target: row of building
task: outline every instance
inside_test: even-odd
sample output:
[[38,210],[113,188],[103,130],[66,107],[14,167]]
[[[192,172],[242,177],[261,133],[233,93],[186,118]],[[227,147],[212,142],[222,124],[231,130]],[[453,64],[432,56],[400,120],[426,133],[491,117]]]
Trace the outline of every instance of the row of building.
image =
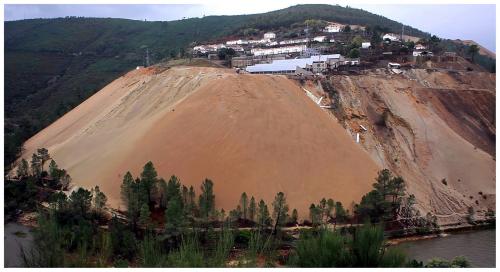
[[310,75],[327,73],[329,71],[334,70],[342,66],[352,66],[359,65],[359,59],[349,59],[344,57],[339,54],[331,54],[329,55],[316,55],[305,58],[283,59],[274,60],[269,63],[262,63],[248,66],[244,69],[249,73],[256,74],[269,74]]

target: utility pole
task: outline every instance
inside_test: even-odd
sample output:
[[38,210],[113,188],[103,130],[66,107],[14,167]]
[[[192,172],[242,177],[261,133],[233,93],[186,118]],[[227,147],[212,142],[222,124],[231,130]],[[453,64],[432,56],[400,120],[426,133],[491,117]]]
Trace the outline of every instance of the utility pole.
[[404,27],[405,27],[403,23],[402,28],[401,41],[404,42],[404,38],[403,40],[404,34]]
[[149,52],[149,48],[146,48],[146,67],[149,67],[150,65]]

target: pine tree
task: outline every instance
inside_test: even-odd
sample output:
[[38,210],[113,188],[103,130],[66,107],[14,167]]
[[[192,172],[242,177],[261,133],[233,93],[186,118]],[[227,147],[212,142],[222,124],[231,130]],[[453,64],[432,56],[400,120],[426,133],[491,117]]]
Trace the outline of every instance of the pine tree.
[[57,163],[52,159],[49,165],[49,174],[52,178],[59,179],[59,171]]
[[180,231],[184,223],[184,212],[182,206],[182,200],[179,194],[170,199],[165,214],[165,220],[166,224],[165,225],[166,231],[170,234],[177,234],[178,231]]
[[296,224],[298,223],[298,211],[295,209],[293,209],[292,214],[290,220],[291,223]]
[[256,202],[254,197],[252,195],[250,202],[248,212],[248,219],[252,221],[255,221],[255,219],[257,212]]
[[166,181],[162,178],[160,178],[159,183],[158,181],[160,194],[159,204],[161,209],[166,209],[167,205],[167,199],[166,195],[167,189],[167,185]]
[[41,161],[40,157],[36,154],[34,154],[32,155],[31,166],[31,171],[32,175],[36,177],[40,177],[42,170],[41,165]]
[[157,173],[152,162],[150,161],[145,164],[142,172],[140,181],[144,191],[147,196],[147,204],[151,203],[152,199],[156,193],[157,189],[157,181],[158,183]]
[[77,190],[72,192],[69,198],[70,205],[72,210],[75,214],[79,214],[81,216],[85,216],[88,212],[90,210],[92,202],[92,196],[91,192],[85,189],[81,188]]
[[324,225],[326,220],[327,210],[327,202],[325,198],[322,198],[318,206],[317,207],[320,212],[320,220],[322,225]]
[[242,214],[241,215],[243,219],[248,219],[248,198],[246,192],[243,192],[240,199],[240,205]]
[[142,204],[142,205],[140,209],[140,213],[139,222],[141,225],[145,226],[149,225],[150,221],[150,212],[149,207],[146,203]]
[[213,182],[209,179],[205,179],[201,186],[201,193],[199,197],[199,207],[201,216],[203,219],[208,220],[210,216],[212,216],[213,213],[215,209],[215,196],[213,192]]
[[40,159],[41,167],[41,171],[43,171],[43,169],[45,162],[51,159],[51,158],[49,154],[47,149],[45,148],[39,148],[41,149],[37,149],[37,155]]
[[19,178],[23,178],[28,176],[29,175],[28,171],[29,169],[28,162],[23,158],[20,163],[17,169],[17,175]]
[[315,204],[311,204],[309,208],[309,214],[311,222],[313,226],[317,226],[320,222],[320,212],[318,208],[317,208]]
[[269,215],[269,212],[268,207],[262,199],[261,199],[259,203],[258,208],[257,220],[260,227],[263,228],[268,226],[271,225],[271,219]]
[[275,223],[273,233],[276,234],[278,230],[278,228],[282,227],[285,223],[288,216],[288,206],[286,203],[286,198],[283,192],[278,192],[273,203],[273,217],[275,221]]
[[186,212],[191,215],[194,216],[196,216],[196,211],[197,207],[196,202],[196,194],[194,190],[193,186],[190,186],[188,194],[188,207]]
[[188,188],[184,185],[182,185],[182,199],[183,205],[184,207],[188,207],[189,205],[189,193]]
[[106,195],[102,192],[100,190],[99,186],[95,186],[95,187],[93,190],[93,197],[94,207],[97,211],[101,212],[104,207],[107,201],[107,199]]
[[344,223],[347,219],[347,212],[344,208],[341,202],[336,202],[335,207],[335,223]]
[[63,169],[59,171],[59,174],[61,186],[61,190],[68,190],[70,186],[72,180],[69,174],[67,174],[66,170]]
[[336,205],[334,200],[330,198],[327,201],[327,219],[333,218],[333,213],[335,208],[335,204]]
[[123,182],[121,186],[121,196],[122,202],[126,205],[127,211],[127,215],[134,225],[136,224],[140,211],[141,206],[139,204],[139,184],[134,180],[131,173],[127,172],[124,177]]
[[179,197],[181,200],[181,185],[178,178],[177,177],[173,175],[169,180],[167,184],[165,195],[166,196],[167,204],[168,206],[168,203],[171,199]]

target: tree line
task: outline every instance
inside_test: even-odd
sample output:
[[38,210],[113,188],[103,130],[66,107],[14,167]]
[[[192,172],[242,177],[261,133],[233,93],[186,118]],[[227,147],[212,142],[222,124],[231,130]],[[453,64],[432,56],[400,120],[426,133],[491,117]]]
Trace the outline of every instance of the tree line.
[[[309,207],[309,218],[301,224],[309,224],[312,228],[300,230],[298,240],[285,257],[277,253],[295,239],[282,227],[298,225],[298,209],[290,211],[284,192],[277,193],[270,207],[261,198],[259,201],[243,192],[235,208],[227,213],[223,209],[217,210],[213,180],[205,179],[200,186],[200,193],[196,194],[194,187],[182,185],[177,177],[173,176],[167,181],[159,176],[152,162],[146,163],[138,177],[134,178],[129,171],[124,175],[121,187],[121,196],[126,207],[125,220],[115,213],[111,215],[106,207],[107,197],[97,186],[90,190],[79,188],[70,193],[58,182],[43,184],[43,180],[61,179],[61,171],[45,149],[39,149],[26,171],[26,162],[20,161],[17,184],[27,179],[36,179],[38,188],[53,188],[47,200],[49,206],[44,209],[38,207],[38,226],[33,233],[34,245],[31,250],[23,249],[22,257],[26,265],[32,267],[121,267],[125,266],[156,267],[215,267],[238,266],[247,267],[283,265],[294,267],[423,267],[422,263],[412,260],[396,249],[386,248],[384,232],[384,224],[405,213],[410,206],[406,201],[404,181],[401,177],[395,177],[387,170],[381,170],[373,186],[373,190],[365,195],[359,204],[353,206],[353,212],[346,210],[340,202],[324,198]],[[468,265],[467,260],[459,259],[451,261],[435,260],[430,264],[442,266]],[[232,251],[236,248],[244,252],[236,257]],[[365,222],[362,226],[343,224]],[[249,229],[240,229],[240,226],[250,226]],[[49,169],[43,167],[50,160]]]

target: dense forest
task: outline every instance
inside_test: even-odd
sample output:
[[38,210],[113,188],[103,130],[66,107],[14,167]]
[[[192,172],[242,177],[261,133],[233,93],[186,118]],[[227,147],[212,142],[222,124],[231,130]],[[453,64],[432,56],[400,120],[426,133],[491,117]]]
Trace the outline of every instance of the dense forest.
[[[380,171],[373,184],[373,190],[366,194],[352,211],[346,210],[340,202],[324,198],[315,204],[311,204],[309,211],[301,211],[303,220],[299,219],[299,211],[290,207],[283,192],[278,192],[270,205],[243,192],[235,208],[227,213],[216,206],[215,183],[208,178],[203,181],[198,189],[185,187],[175,175],[167,181],[159,176],[152,162],[145,164],[139,176],[135,178],[129,171],[124,175],[121,187],[122,200],[126,208],[125,212],[111,209],[106,204],[108,197],[96,186],[90,190],[83,188],[72,188],[71,179],[64,169],[60,169],[45,148],[40,148],[32,157],[30,162],[23,159],[18,166],[16,179],[6,181],[6,201],[5,212],[8,222],[25,212],[35,211],[37,215],[33,246],[21,249],[21,257],[25,265],[29,267],[252,267],[424,267],[424,263],[409,259],[400,249],[388,246],[386,237],[419,233],[431,233],[439,230],[432,216],[423,217],[414,209],[415,199],[406,193],[404,178],[394,176],[387,170]],[[458,257],[450,261],[441,259],[430,260],[425,267],[466,267],[470,265],[464,257]],[[390,231],[393,222],[403,223],[398,226],[399,234]]]
[[[256,29],[261,32],[283,28],[288,28],[295,23],[301,23],[309,19],[319,19],[359,25],[377,26],[398,33],[403,25],[387,18],[358,9],[328,5],[298,5],[284,9],[261,14],[229,16],[210,16],[173,21],[159,21],[153,22],[122,19],[69,17],[53,19],[35,19],[5,22],[5,165],[9,166],[16,158],[24,141],[76,106],[117,77],[138,65],[144,65],[147,48],[153,63],[163,60],[183,56],[186,48],[193,43],[239,34],[242,29]],[[406,34],[423,37],[428,35],[416,29],[406,26]]]

